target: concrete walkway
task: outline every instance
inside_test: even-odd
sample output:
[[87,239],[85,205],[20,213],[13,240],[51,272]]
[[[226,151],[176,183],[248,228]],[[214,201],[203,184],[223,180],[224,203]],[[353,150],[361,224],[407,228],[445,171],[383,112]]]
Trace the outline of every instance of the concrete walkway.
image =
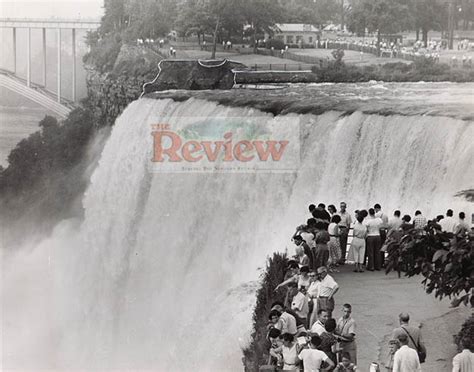
[[[353,273],[353,265],[346,265],[341,268],[341,272],[332,274],[341,287],[336,296],[336,308],[334,314],[337,320],[341,315],[341,308],[344,303],[350,303],[353,307],[353,317],[356,321],[357,329],[358,365],[361,372],[368,371],[370,363],[374,361],[380,363],[385,361],[388,354],[388,348],[387,344],[393,329],[398,326],[398,314],[403,311],[409,313],[411,317],[410,324],[414,325],[423,324],[422,332],[428,354],[426,363],[422,365],[423,372],[442,372],[451,371],[451,361],[456,352],[456,347],[453,341],[453,337],[460,329],[463,322],[469,317],[471,310],[464,306],[454,309],[450,307],[450,299],[438,300],[424,292],[421,282],[423,278],[419,276],[411,278],[403,277],[399,279],[396,273],[373,272]],[[385,372],[385,368],[381,368],[381,372]]]

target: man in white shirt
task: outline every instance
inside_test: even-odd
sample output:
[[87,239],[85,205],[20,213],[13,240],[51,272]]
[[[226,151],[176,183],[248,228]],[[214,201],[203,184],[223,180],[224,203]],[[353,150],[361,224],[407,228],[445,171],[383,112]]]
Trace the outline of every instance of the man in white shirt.
[[459,353],[454,357],[452,362],[453,366],[452,372],[474,372],[474,353],[470,352],[471,345],[469,340],[465,338],[461,340],[461,345],[463,348],[463,352]]
[[[303,362],[304,368],[304,372],[316,372],[332,370],[335,365],[333,361],[322,351],[317,349],[321,343],[321,338],[315,334],[311,339],[309,349],[303,349],[298,355],[298,359]],[[320,368],[323,362],[327,362],[328,366],[324,368]]]
[[296,321],[295,317],[288,313],[284,311],[282,312],[278,310],[274,309],[269,313],[269,318],[270,322],[274,325],[274,327],[280,330],[281,334],[288,333],[294,335],[297,333]]
[[317,298],[319,294],[319,287],[320,281],[316,279],[316,272],[312,271],[309,274],[309,275],[311,282],[309,287],[307,291],[307,295],[311,312],[308,325],[310,329],[311,327],[317,319]]
[[352,219],[350,214],[346,210],[347,206],[345,202],[341,202],[340,207],[339,216],[342,218],[338,225],[339,229],[339,234],[340,234],[339,238],[341,251],[341,257],[340,264],[344,264],[346,256],[347,244],[349,230],[352,223]]
[[470,228],[469,224],[465,221],[465,213],[460,211],[459,216],[459,220],[454,229],[454,235],[458,237],[459,238],[464,238],[465,235],[469,233],[470,229]]
[[327,272],[327,268],[324,266],[322,266],[317,269],[317,276],[320,281],[318,290],[319,290],[317,301],[317,308],[326,310],[330,319],[332,316],[332,312],[335,306],[334,296],[339,288],[337,282]]
[[401,213],[399,210],[395,210],[397,211],[394,211],[394,215],[392,219],[391,218],[388,224],[388,230],[390,231],[394,230],[398,230],[401,226],[403,222],[401,218]]
[[380,250],[382,245],[380,234],[380,230],[383,224],[382,218],[375,217],[375,210],[372,208],[370,208],[368,217],[363,222],[367,227],[367,233],[366,250],[368,259],[367,270],[372,271],[376,270],[380,270],[382,265],[381,258]]
[[453,210],[449,209],[448,209],[446,213],[446,217],[442,219],[439,223],[441,227],[443,232],[445,232],[454,233],[455,227],[457,223],[453,216]]
[[395,352],[394,359],[393,372],[421,372],[421,367],[418,356],[417,351],[409,347],[408,346],[408,336],[405,334],[401,334],[397,337],[402,346]]
[[356,324],[354,320],[351,316],[352,311],[352,307],[349,303],[344,304],[342,309],[343,315],[337,322],[336,329],[336,334],[340,336],[340,347],[342,348],[342,352],[346,352],[350,355],[352,363],[357,364],[357,348],[355,339],[356,331]]
[[318,315],[318,319],[312,326],[310,330],[311,333],[320,335],[326,331],[325,328],[325,324],[326,322],[329,318],[328,313],[326,310],[322,309],[318,309],[317,313]]

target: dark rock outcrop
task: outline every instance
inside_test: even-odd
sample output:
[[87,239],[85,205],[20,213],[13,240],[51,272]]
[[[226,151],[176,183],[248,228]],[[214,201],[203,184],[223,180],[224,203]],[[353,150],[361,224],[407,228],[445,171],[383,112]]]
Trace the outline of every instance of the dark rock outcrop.
[[156,91],[160,91],[172,89],[198,90],[215,89],[231,89],[234,83],[234,75],[233,70],[245,70],[246,66],[238,62],[226,60],[214,60],[210,61],[194,60],[163,60],[158,64],[159,72],[153,81],[144,85],[143,90],[144,95]]

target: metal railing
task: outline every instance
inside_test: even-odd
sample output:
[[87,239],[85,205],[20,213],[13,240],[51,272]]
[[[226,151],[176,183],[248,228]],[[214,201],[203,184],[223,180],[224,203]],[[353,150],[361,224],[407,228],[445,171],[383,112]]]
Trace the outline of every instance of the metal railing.
[[253,64],[246,64],[252,71],[306,71],[311,70],[312,64],[298,64],[292,63],[288,64],[284,63],[270,63],[266,64],[260,63]]

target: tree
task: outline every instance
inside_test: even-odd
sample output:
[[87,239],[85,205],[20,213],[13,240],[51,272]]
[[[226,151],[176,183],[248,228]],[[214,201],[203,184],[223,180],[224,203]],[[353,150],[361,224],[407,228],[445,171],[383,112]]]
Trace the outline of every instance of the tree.
[[428,32],[431,30],[439,30],[446,29],[447,13],[447,8],[442,4],[437,1],[429,0],[413,0],[411,5],[413,17],[412,21],[413,23],[413,27],[417,32],[417,41],[418,39],[418,33],[420,29],[422,32],[422,40],[426,48],[428,41]]
[[257,48],[257,33],[262,33],[266,31],[272,33],[271,27],[280,22],[284,19],[284,10],[279,4],[273,0],[244,0],[244,10],[243,14],[247,24],[251,25],[253,36],[254,52]]
[[409,231],[399,240],[393,240],[387,244],[388,260],[387,273],[395,269],[401,276],[401,270],[404,269],[405,275],[410,277],[421,274],[424,278],[422,282],[427,293],[434,293],[435,297],[441,299],[446,296],[453,299],[452,305],[457,306],[461,303],[474,305],[474,297],[472,293],[474,282],[474,236],[454,236],[450,233],[442,233],[434,228],[434,224],[429,224],[422,233],[414,229]]
[[348,15],[348,28],[351,32],[364,33],[366,28],[371,33],[377,33],[377,43],[380,54],[380,44],[382,35],[389,34],[393,34],[410,28],[410,6],[409,0],[362,0],[353,6]]

